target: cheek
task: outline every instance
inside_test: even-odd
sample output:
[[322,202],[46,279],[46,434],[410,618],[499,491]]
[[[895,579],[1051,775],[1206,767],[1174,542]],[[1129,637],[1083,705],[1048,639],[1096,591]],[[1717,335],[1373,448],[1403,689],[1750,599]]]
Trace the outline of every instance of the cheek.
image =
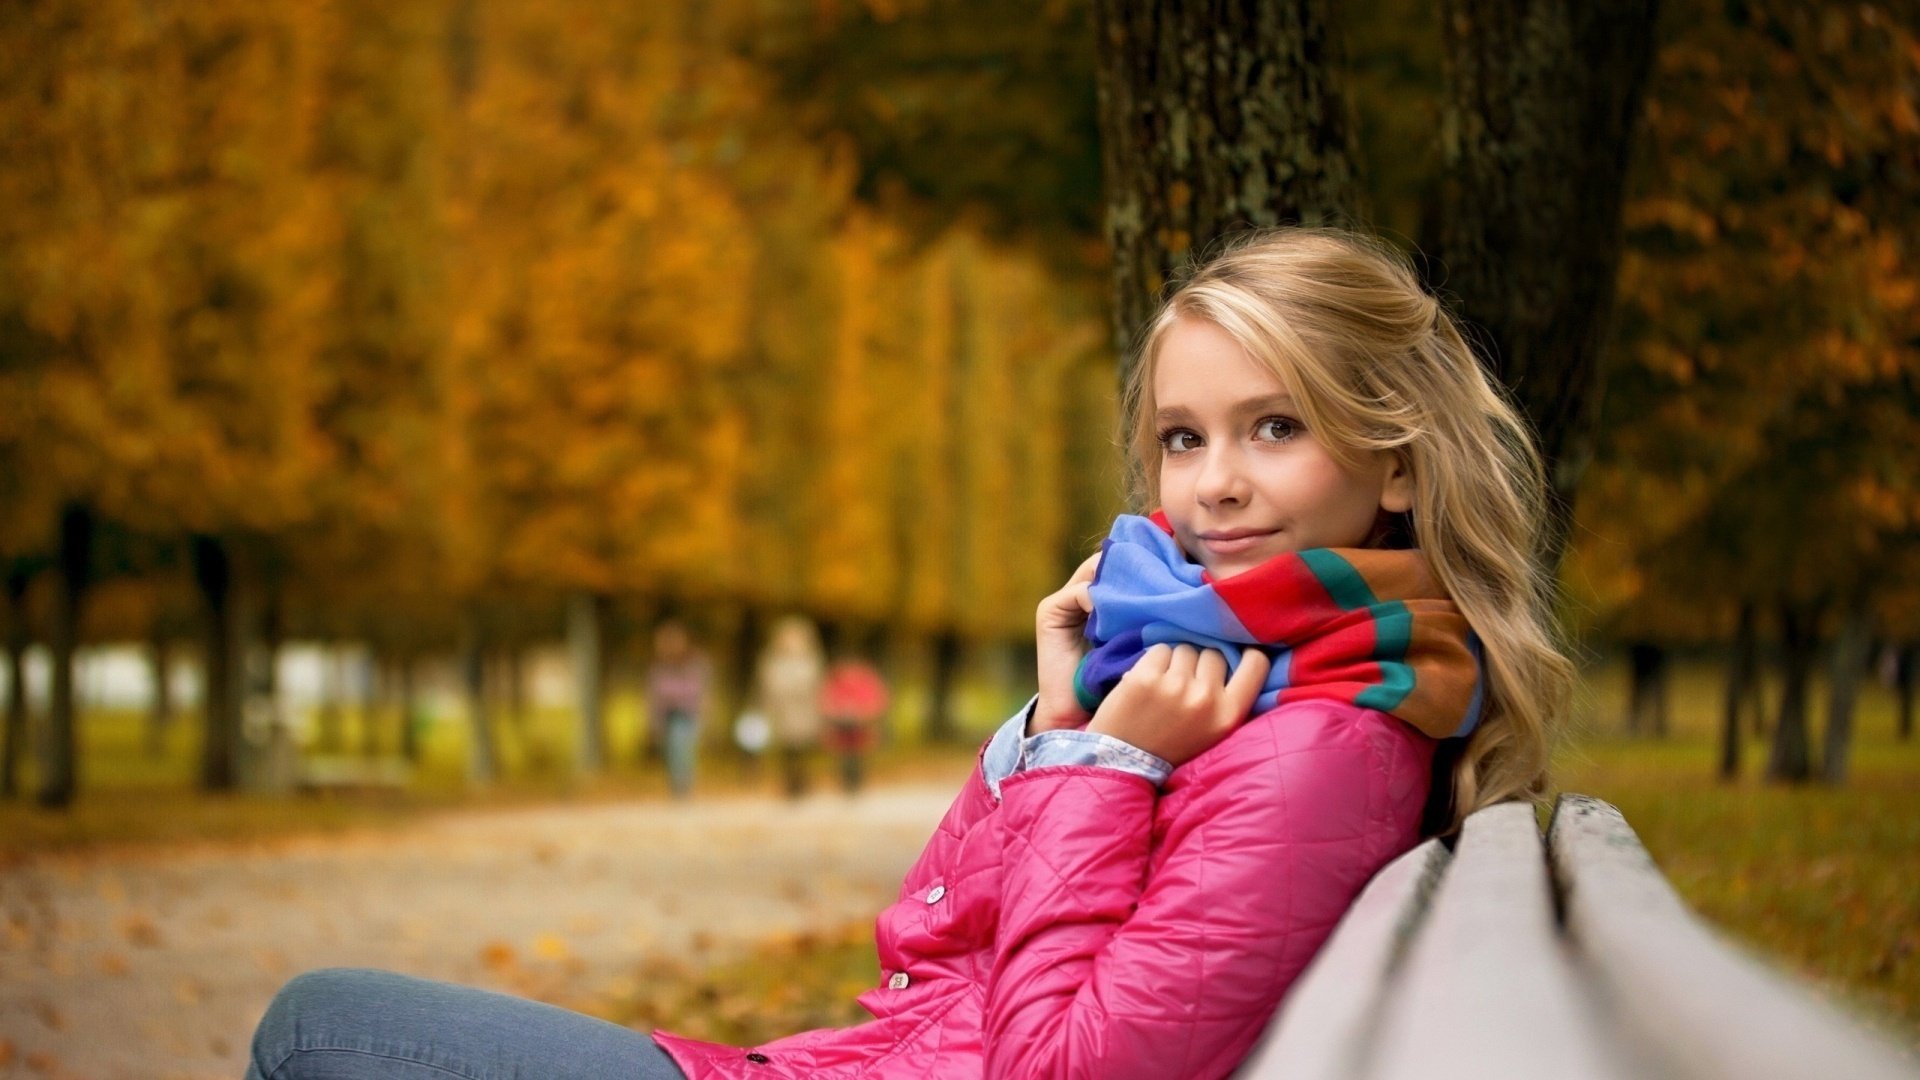
[[1307,502],[1342,525],[1364,522],[1370,525],[1378,508],[1380,493],[1376,485],[1370,484],[1367,478],[1350,473],[1331,460],[1318,461],[1301,477],[1303,493],[1307,493]]
[[1155,470],[1156,481],[1155,485],[1157,500],[1163,508],[1167,508],[1170,515],[1175,512],[1174,504],[1182,502],[1188,493],[1188,485],[1183,482],[1181,470],[1168,467],[1163,461]]

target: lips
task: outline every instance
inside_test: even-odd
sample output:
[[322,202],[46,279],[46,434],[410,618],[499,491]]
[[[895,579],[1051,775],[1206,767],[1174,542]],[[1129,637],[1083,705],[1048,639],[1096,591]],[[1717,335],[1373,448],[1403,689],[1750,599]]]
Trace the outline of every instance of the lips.
[[1198,538],[1208,551],[1217,555],[1230,555],[1242,553],[1255,548],[1263,541],[1276,534],[1276,530],[1234,529],[1210,531],[1198,534]]

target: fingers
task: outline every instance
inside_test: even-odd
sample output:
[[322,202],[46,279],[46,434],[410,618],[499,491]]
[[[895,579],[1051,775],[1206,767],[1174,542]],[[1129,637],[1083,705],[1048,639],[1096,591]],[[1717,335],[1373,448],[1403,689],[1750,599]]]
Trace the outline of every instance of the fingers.
[[1093,608],[1090,592],[1090,583],[1082,582],[1070,587],[1070,597],[1080,610],[1088,614],[1092,614]]
[[1069,583],[1091,582],[1098,568],[1102,553],[1096,552],[1081,563],[1069,578]]
[[1156,678],[1167,674],[1175,651],[1165,643],[1150,646],[1129,672],[1143,678]]
[[1220,651],[1210,648],[1201,650],[1195,670],[1195,678],[1206,687],[1217,687],[1225,683],[1227,678],[1227,662],[1225,657]]
[[1251,710],[1263,686],[1271,666],[1271,660],[1263,649],[1249,648],[1242,651],[1240,664],[1226,684],[1224,703],[1236,719],[1244,719]]
[[1185,679],[1194,679],[1201,651],[1194,646],[1182,643],[1174,646],[1169,662],[1168,674]]
[[1043,599],[1036,610],[1036,626],[1043,630],[1059,627],[1077,630],[1094,611],[1088,584],[1082,583],[1069,585]]

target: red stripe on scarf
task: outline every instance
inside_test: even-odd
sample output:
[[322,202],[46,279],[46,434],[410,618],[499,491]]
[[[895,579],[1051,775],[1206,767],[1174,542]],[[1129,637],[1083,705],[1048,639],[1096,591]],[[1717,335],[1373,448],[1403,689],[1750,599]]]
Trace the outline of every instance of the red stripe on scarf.
[[1325,621],[1319,626],[1322,631],[1294,648],[1289,661],[1287,681],[1294,686],[1313,684],[1354,684],[1353,693],[1357,694],[1366,687],[1383,680],[1380,664],[1374,659],[1377,649],[1377,625],[1367,610],[1354,610]]
[[1291,644],[1323,632],[1328,624],[1343,617],[1343,612],[1317,577],[1296,555],[1279,556],[1224,579],[1210,580],[1219,597],[1257,640],[1277,644]]

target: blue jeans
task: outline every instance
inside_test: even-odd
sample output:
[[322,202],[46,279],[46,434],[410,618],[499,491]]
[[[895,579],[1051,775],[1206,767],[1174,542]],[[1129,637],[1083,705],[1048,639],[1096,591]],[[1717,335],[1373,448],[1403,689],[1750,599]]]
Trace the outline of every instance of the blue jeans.
[[672,792],[676,798],[684,798],[689,795],[693,783],[698,742],[698,719],[694,714],[680,710],[672,710],[665,718],[665,754]]
[[686,1080],[682,1072],[649,1035],[554,1006],[500,994],[381,971],[358,969],[324,969],[299,975],[281,989],[255,1032],[247,1080],[608,1080]]

